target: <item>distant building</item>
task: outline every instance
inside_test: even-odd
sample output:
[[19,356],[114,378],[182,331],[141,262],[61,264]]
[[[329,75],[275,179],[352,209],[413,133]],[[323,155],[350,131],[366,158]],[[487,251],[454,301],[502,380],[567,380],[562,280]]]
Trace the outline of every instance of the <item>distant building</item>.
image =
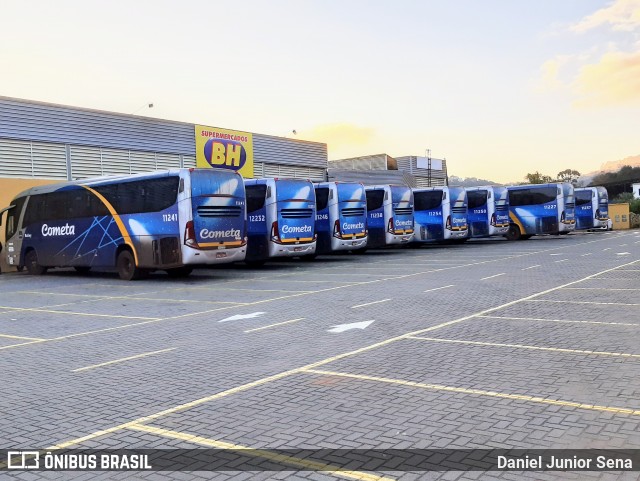
[[640,183],[636,183],[632,184],[632,191],[635,199],[640,199]]

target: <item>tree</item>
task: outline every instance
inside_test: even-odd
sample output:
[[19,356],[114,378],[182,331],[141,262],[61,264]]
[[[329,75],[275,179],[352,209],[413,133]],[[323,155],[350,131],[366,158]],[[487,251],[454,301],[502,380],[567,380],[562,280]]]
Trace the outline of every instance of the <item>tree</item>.
[[539,173],[541,172],[536,171],[535,173],[530,173],[526,174],[525,179],[526,180],[531,184],[541,184],[553,182],[553,178],[550,176]]
[[557,174],[557,180],[563,182],[577,183],[577,181],[580,176],[581,175],[579,171],[570,169],[565,169]]

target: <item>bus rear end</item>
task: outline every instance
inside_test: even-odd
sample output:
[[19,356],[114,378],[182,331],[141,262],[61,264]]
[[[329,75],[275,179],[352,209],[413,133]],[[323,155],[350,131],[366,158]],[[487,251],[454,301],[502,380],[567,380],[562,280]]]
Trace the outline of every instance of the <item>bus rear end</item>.
[[560,234],[568,233],[575,230],[576,226],[575,207],[575,197],[573,184],[568,183],[560,183],[561,192],[558,201],[558,210],[560,214],[559,231]]
[[487,188],[467,188],[468,204],[468,217],[471,237],[486,237],[490,235],[490,213],[489,198],[490,190]]
[[189,176],[190,190],[190,215],[184,227],[183,264],[210,264],[234,262],[244,260],[246,253],[247,236],[246,215],[246,201],[242,177],[237,173],[219,169],[192,169]]
[[286,256],[302,256],[315,254],[316,246],[315,221],[316,215],[316,202],[314,186],[310,181],[293,179],[275,179],[276,219],[271,223],[270,230],[269,257]]
[[367,186],[365,189],[367,213],[368,238],[367,247],[381,247],[386,245],[386,228],[388,220],[392,217],[391,192],[389,186],[380,185],[378,186]]
[[595,211],[594,220],[594,228],[603,229],[607,229],[608,227],[609,216],[608,205],[608,192],[606,188],[601,186],[597,186],[599,187],[595,187],[596,191],[596,196],[595,200],[597,204]]
[[337,213],[338,215],[336,219],[330,218],[330,227],[332,230],[331,245],[331,249],[335,251],[360,249],[366,247],[367,243],[367,204],[364,186],[359,183],[336,183],[337,197]]
[[468,236],[468,210],[467,193],[463,187],[448,187],[450,211],[445,222],[445,238],[455,240],[466,239]]
[[597,205],[597,191],[593,188],[583,188],[579,189],[575,189],[575,208],[576,230],[585,230],[594,228],[595,214],[597,206],[594,209],[594,205]]
[[392,208],[392,216],[387,223],[386,238],[386,243],[390,245],[395,244],[409,243],[412,239],[414,234],[414,205],[413,192],[411,188],[407,186],[400,186],[390,185],[391,192]]
[[428,188],[424,189],[414,189],[414,225],[415,233],[412,242],[438,242],[444,240],[444,216],[443,202],[446,197],[446,193],[442,189],[434,188]]
[[490,219],[489,235],[504,235],[508,232],[510,223],[509,216],[509,207],[508,192],[506,187],[494,187],[491,189],[493,192],[492,201],[489,206],[492,211],[489,213]]

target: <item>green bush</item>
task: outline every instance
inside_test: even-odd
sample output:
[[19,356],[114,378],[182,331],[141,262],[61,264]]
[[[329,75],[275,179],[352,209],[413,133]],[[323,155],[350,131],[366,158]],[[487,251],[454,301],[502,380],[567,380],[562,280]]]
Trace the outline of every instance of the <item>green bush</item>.
[[636,214],[640,214],[640,199],[634,199],[629,203],[630,205],[630,211]]

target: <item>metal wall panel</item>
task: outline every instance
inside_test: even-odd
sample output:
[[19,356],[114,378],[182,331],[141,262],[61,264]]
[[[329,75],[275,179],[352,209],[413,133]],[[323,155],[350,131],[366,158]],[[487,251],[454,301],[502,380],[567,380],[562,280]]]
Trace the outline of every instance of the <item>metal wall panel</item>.
[[395,158],[394,159],[386,154],[377,154],[373,155],[362,156],[353,158],[333,160],[329,162],[328,167],[331,168],[346,170],[396,170]]
[[66,153],[64,145],[16,140],[0,139],[0,176],[7,177],[26,177],[60,179],[67,179]]
[[65,106],[0,97],[0,137],[27,140],[107,147],[159,152],[195,155],[194,125],[190,124]]
[[132,174],[148,172],[156,170],[156,157],[154,153],[146,152],[136,152],[134,151],[129,153],[130,165],[130,169]]
[[259,134],[253,134],[253,139],[254,161],[262,163],[290,165],[296,165],[321,168],[323,169],[327,167],[327,145],[322,143],[304,141],[293,139],[270,136]]
[[[398,163],[398,168],[409,172],[414,175],[428,177],[429,175],[429,169],[419,168],[417,166],[417,156],[404,156],[402,157],[397,157],[396,159]],[[447,175],[446,159],[435,159],[442,163],[442,169],[431,169],[431,177],[433,178],[446,179]]]
[[160,153],[156,153],[156,170],[162,170],[180,168],[181,160],[179,155],[164,154]]
[[129,150],[106,149],[102,148],[101,151],[101,161],[102,175],[127,175],[131,173],[129,157]]
[[101,161],[101,153],[100,148],[77,146],[72,145],[70,148],[71,174],[72,180],[76,180],[103,175],[102,174]]
[[327,168],[328,181],[360,182],[366,185],[390,184],[399,185],[407,185],[415,188],[415,178],[406,172],[394,170],[359,170],[337,169]]
[[186,155],[182,155],[182,167],[187,168],[196,168],[196,160],[195,156]]

